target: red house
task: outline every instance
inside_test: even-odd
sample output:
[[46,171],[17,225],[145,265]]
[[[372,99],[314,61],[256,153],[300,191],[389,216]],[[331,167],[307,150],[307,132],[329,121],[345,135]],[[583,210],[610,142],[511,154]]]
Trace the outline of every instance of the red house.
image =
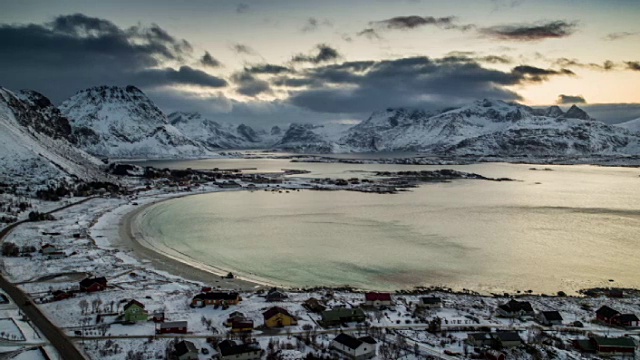
[[605,305],[601,307],[596,311],[596,319],[607,324],[611,324],[614,317],[619,316],[620,312],[616,310]]
[[107,288],[107,281],[105,277],[97,277],[93,278],[87,278],[79,282],[79,287],[80,291],[85,292],[93,292],[102,291]]
[[54,301],[58,301],[66,299],[73,297],[73,293],[65,291],[59,290],[57,290],[52,293]]
[[369,292],[365,294],[365,301],[364,305],[372,307],[391,306],[392,304],[392,298],[390,293]]
[[188,321],[173,321],[175,322],[158,323],[156,326],[156,333],[159,334],[187,334],[187,329]]

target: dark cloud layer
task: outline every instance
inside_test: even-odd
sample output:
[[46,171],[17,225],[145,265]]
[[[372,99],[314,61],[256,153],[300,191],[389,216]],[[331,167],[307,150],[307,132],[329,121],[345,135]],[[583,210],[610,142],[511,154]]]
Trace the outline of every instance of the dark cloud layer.
[[127,28],[121,28],[107,20],[78,14],[55,17],[53,21],[42,24],[14,25],[0,25],[0,76],[5,87],[20,88],[28,87],[45,93],[55,101],[60,101],[83,88],[104,84],[124,85],[139,82],[156,86],[181,84],[208,87],[219,87],[225,84],[223,80],[186,66],[175,70],[163,67],[166,62],[184,62],[191,57],[192,47],[186,40],[176,38],[157,25],[153,24],[148,26],[139,25]]
[[569,95],[561,94],[556,101],[557,104],[586,104],[587,102],[583,96],[579,95]]
[[221,66],[221,63],[216,59],[215,59],[207,50],[203,56],[202,56],[200,60],[200,64],[206,67],[217,67]]
[[567,37],[574,33],[577,27],[577,23],[560,20],[557,21],[543,22],[532,24],[522,24],[500,25],[480,29],[480,33],[486,36],[500,40],[523,41],[537,41],[546,39]]
[[455,26],[453,22],[455,18],[451,16],[447,17],[439,17],[439,18],[428,16],[423,17],[421,16],[411,15],[413,16],[400,16],[380,21],[372,22],[371,25],[379,26],[383,28],[399,30],[407,30],[430,25],[447,28]]
[[263,80],[257,78],[249,72],[244,71],[234,74],[231,78],[233,82],[237,85],[236,91],[240,94],[251,97],[254,97],[262,93],[271,93],[271,89],[269,83]]
[[315,49],[315,54],[308,55],[304,54],[296,54],[292,59],[293,62],[305,63],[304,62],[316,64],[332,61],[339,59],[341,56],[337,50],[325,44],[319,44]]
[[616,64],[609,60],[605,60],[602,64],[590,63],[586,63],[582,62],[577,59],[559,58],[552,61],[553,64],[564,67],[575,67],[586,68],[594,70],[608,71],[616,69]]
[[256,74],[278,74],[292,72],[293,70],[287,67],[279,65],[269,64],[257,64],[259,65],[254,65],[243,68],[245,72]]
[[137,84],[142,85],[156,86],[169,85],[193,85],[214,88],[218,88],[227,86],[226,80],[210,75],[202,71],[194,69],[188,66],[181,66],[177,71],[171,68],[161,69],[150,69],[141,71],[135,74],[131,80]]
[[473,59],[453,56],[443,58],[433,59],[425,57],[412,57],[393,60],[349,62],[306,69],[291,77],[279,77],[276,85],[291,85],[287,80],[298,82],[305,89],[293,90],[289,101],[293,104],[315,111],[324,112],[364,112],[376,107],[389,107],[402,106],[428,108],[438,108],[458,105],[480,98],[495,98],[507,100],[519,100],[520,96],[506,87],[531,82],[542,82],[554,76],[565,76],[574,74],[569,70],[544,69],[525,65],[515,67],[510,71],[502,71],[485,68]]

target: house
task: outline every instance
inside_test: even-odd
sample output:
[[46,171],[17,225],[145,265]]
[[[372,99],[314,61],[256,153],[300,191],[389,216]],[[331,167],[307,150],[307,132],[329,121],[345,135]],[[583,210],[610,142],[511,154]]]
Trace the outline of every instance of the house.
[[208,292],[202,293],[196,295],[192,300],[191,307],[204,307],[207,305],[234,305],[238,304],[241,300],[239,293],[235,292]]
[[595,336],[588,339],[577,339],[572,341],[575,348],[583,352],[592,353],[599,355],[621,355],[628,354],[629,356],[633,356],[637,347],[635,342],[632,338],[626,337],[622,337],[612,338]]
[[493,347],[500,349],[520,346],[524,343],[522,339],[517,332],[513,331],[499,331],[491,334],[494,340]]
[[184,340],[175,344],[174,349],[174,356],[179,360],[198,360],[199,356],[198,349],[193,342]]
[[44,255],[48,255],[50,254],[58,251],[57,247],[56,247],[53,245],[47,243],[41,247],[41,253]]
[[626,327],[637,327],[640,325],[640,321],[635,314],[623,314],[616,310],[605,305],[596,310],[596,319],[606,324],[617,326]]
[[384,306],[391,306],[392,302],[391,293],[386,293],[370,292],[365,294],[365,306],[374,307],[378,308]]
[[107,287],[107,281],[105,277],[96,277],[92,278],[87,278],[79,282],[79,287],[80,291],[85,292],[95,292],[105,290]]
[[639,321],[638,317],[634,314],[621,314],[617,316],[616,316],[612,319],[612,323],[615,325],[624,327],[628,328],[637,327],[639,326]]
[[64,258],[67,256],[65,252],[59,251],[55,251],[53,252],[49,252],[47,255],[47,259],[59,259]]
[[224,340],[218,343],[217,349],[219,354],[219,360],[258,360],[262,358],[263,351],[258,344],[238,344],[234,341],[230,340]]
[[563,318],[562,318],[561,314],[557,311],[542,311],[537,314],[536,318],[540,324],[549,326],[554,325],[562,325]]
[[271,291],[266,295],[266,301],[269,302],[274,302],[286,300],[289,296],[285,293],[275,289]]
[[229,315],[227,320],[225,324],[226,326],[230,326],[232,321],[236,319],[242,318],[246,318],[245,314],[241,312],[237,311],[235,311],[230,314]]
[[246,318],[235,318],[231,323],[231,332],[234,333],[247,333],[252,331],[254,327],[254,323],[253,320]]
[[340,325],[344,323],[353,322],[361,322],[366,320],[366,316],[364,312],[361,308],[336,308],[322,312],[321,317],[321,323],[325,326],[333,326]]
[[152,321],[155,323],[159,323],[164,322],[165,318],[165,315],[163,311],[157,311],[152,314]]
[[306,309],[312,312],[317,313],[321,313],[326,310],[326,306],[321,303],[318,299],[312,297],[304,302],[303,305]]
[[272,307],[263,313],[264,322],[265,326],[269,328],[282,327],[297,325],[297,319],[292,315],[285,309],[280,307]]
[[511,331],[500,331],[493,333],[487,332],[469,333],[466,342],[475,347],[491,347],[495,349],[500,349],[519,346],[523,344],[523,341],[517,332]]
[[376,340],[369,336],[358,338],[356,338],[348,334],[343,333],[338,335],[337,335],[331,343],[330,348],[335,350],[346,356],[350,359],[358,360],[363,359],[371,359],[376,357]]
[[486,332],[481,332],[477,333],[468,333],[466,342],[470,345],[476,347],[480,347],[491,346],[493,343],[493,338],[490,333]]
[[241,185],[233,181],[230,180],[228,181],[216,183],[217,186],[221,188],[237,188],[241,187]]
[[499,305],[497,309],[498,315],[504,317],[513,318],[523,316],[534,316],[535,314],[533,309],[530,303],[526,301],[518,301],[512,298],[510,301],[504,304]]
[[128,323],[132,323],[146,321],[148,320],[148,313],[145,309],[145,305],[141,303],[133,299],[124,305],[124,321]]
[[418,309],[432,309],[441,308],[443,307],[443,303],[441,298],[437,297],[422,297],[417,304]]
[[611,324],[612,323],[612,319],[617,316],[620,315],[620,312],[616,310],[605,305],[599,308],[596,312],[596,319],[607,324]]
[[188,321],[174,321],[172,322],[160,323],[156,324],[156,334],[166,334],[170,333],[175,334],[187,334],[187,329]]
[[73,293],[68,291],[58,290],[56,290],[52,292],[53,300],[55,301],[59,301],[73,297]]

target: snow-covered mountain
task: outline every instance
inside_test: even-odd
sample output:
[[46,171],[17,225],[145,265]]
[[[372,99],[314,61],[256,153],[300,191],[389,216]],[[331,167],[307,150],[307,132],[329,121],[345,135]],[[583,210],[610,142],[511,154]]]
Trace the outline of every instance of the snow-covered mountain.
[[232,125],[220,123],[207,118],[198,113],[192,112],[174,112],[168,116],[170,124],[174,126],[186,136],[204,145],[209,149],[245,149],[265,147],[270,147],[279,139],[280,133],[280,129],[276,127],[272,128],[270,133],[263,131],[257,131],[249,126],[242,124],[236,127]]
[[297,124],[295,123],[290,125],[280,140],[274,145],[274,149],[285,151],[308,153],[319,153],[346,152],[351,149],[345,149],[343,145],[338,142],[338,139],[351,127],[341,124],[316,125],[310,124]]
[[88,152],[97,156],[116,158],[179,158],[200,157],[210,155],[209,151],[199,143],[186,136],[170,124],[165,114],[140,90],[133,86],[122,87],[108,86],[100,86],[80,91],[62,103],[59,108],[62,114],[70,120],[78,145]]
[[65,178],[71,177],[87,181],[109,181],[101,168],[101,161],[77,148],[72,142],[74,140],[69,123],[51,103],[47,98],[40,94],[32,91],[24,91],[17,94],[0,87],[0,182],[7,184],[16,184],[25,186],[42,185]]
[[640,118],[636,119],[617,124],[615,124],[616,126],[621,127],[628,130],[632,132],[640,132]]
[[366,120],[350,129],[339,141],[339,149],[361,152],[384,151],[422,151],[440,155],[547,156],[609,154],[640,154],[640,139],[638,135],[615,126],[605,124],[591,118],[580,108],[573,106],[566,112],[555,106],[547,109],[535,109],[515,103],[507,103],[502,101],[480,100],[470,105],[436,114],[431,114],[420,110],[392,109],[375,113]]

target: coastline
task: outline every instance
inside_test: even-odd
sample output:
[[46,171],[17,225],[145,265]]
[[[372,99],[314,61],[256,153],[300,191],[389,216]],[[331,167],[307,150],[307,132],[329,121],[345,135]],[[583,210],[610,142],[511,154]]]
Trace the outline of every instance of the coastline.
[[192,194],[185,194],[163,199],[158,199],[137,207],[120,218],[118,222],[118,240],[114,245],[132,250],[134,255],[142,263],[150,263],[154,269],[167,272],[172,275],[196,282],[200,282],[209,286],[219,286],[225,289],[231,289],[245,291],[252,291],[271,286],[268,284],[235,276],[233,279],[225,279],[221,269],[219,273],[211,268],[205,269],[205,265],[201,268],[197,267],[182,260],[148,247],[144,245],[134,233],[135,219],[150,207],[165,201],[187,196],[216,192],[215,191]]

